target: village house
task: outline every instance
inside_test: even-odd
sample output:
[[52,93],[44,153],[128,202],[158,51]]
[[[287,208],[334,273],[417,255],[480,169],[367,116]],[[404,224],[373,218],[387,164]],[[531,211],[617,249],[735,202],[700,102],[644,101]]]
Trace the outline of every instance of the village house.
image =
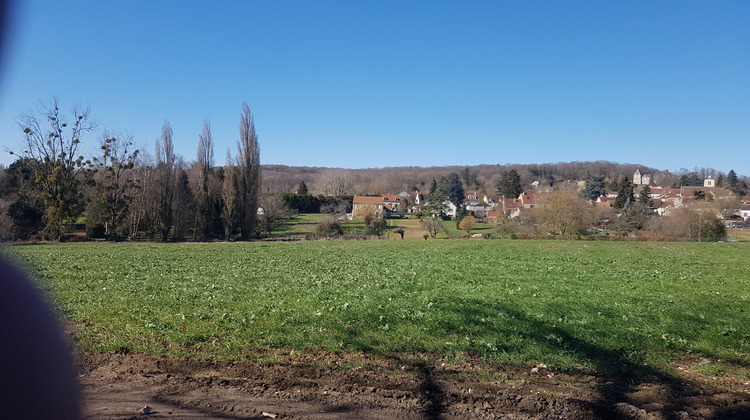
[[539,203],[543,197],[543,195],[534,193],[530,194],[525,193],[521,193],[518,198],[521,204],[524,209],[531,209],[537,207]]
[[482,218],[486,217],[486,212],[493,210],[493,206],[486,201],[486,196],[478,191],[470,191],[465,193],[465,198],[464,202],[466,209],[472,212],[477,217]]
[[750,221],[750,203],[742,204],[742,205],[740,209],[740,215],[744,221]]
[[517,198],[503,198],[501,196],[494,208],[498,212],[505,217],[510,218],[516,218],[520,216],[521,212],[524,207],[522,201]]
[[382,194],[381,197],[383,197],[385,206],[389,208],[389,210],[395,212],[399,210],[401,202],[401,196],[396,194]]
[[421,206],[425,204],[426,204],[425,198],[427,194],[423,192],[418,191],[414,191],[410,193],[409,194],[410,203],[411,203],[416,206]]
[[712,201],[722,198],[731,197],[735,195],[729,190],[724,188],[708,186],[702,186],[684,186],[680,188],[680,192],[681,204],[684,204],[688,201],[694,200],[699,196],[695,193],[701,194],[702,193],[705,199]]
[[391,210],[386,204],[384,196],[359,196],[355,195],[353,198],[352,219],[361,219],[368,215],[378,218],[382,218],[387,217]]
[[469,205],[476,205],[480,204],[483,200],[484,195],[481,192],[477,191],[466,191],[464,194],[464,204]]
[[615,200],[616,202],[616,197],[600,196],[595,201],[595,206],[600,207],[612,208],[614,205]]
[[485,217],[487,222],[490,223],[496,223],[499,218],[500,218],[501,214],[499,211],[495,210],[491,210],[486,213]]
[[483,194],[483,201],[488,204],[493,205],[493,206],[499,203],[504,198],[501,196],[490,196],[485,194],[484,196]]

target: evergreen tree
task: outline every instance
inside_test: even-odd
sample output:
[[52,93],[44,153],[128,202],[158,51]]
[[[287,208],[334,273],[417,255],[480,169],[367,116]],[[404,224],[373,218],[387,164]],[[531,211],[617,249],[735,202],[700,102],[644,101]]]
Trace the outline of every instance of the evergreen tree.
[[307,195],[308,193],[308,188],[305,182],[303,180],[299,185],[297,189],[297,194],[300,195]]
[[470,171],[469,168],[465,168],[461,175],[461,179],[465,188],[468,189],[478,189],[480,186],[480,184],[476,173]]
[[736,172],[732,169],[730,169],[729,173],[728,173],[725,181],[728,188],[732,189],[731,188],[736,186],[738,182],[738,178]]
[[645,204],[649,203],[650,199],[649,194],[651,193],[651,189],[649,185],[645,185],[642,189],[638,198],[638,202]]
[[619,191],[620,185],[620,183],[619,176],[615,178],[609,183],[608,190],[611,191]]
[[605,181],[604,177],[601,176],[597,177],[591,177],[586,181],[586,185],[582,190],[580,194],[582,198],[589,200],[595,200],[601,196],[606,195],[606,188]]
[[621,210],[628,206],[634,202],[634,186],[626,176],[624,179],[619,182],[618,194],[613,206],[616,209]]
[[441,193],[444,196],[457,207],[461,207],[465,195],[461,180],[457,173],[453,172],[447,176],[441,177],[441,178],[437,185],[437,192]]
[[194,220],[194,214],[191,213],[195,210],[193,205],[194,201],[194,195],[190,187],[188,174],[184,169],[180,169],[176,176],[174,189],[173,226],[173,236],[175,240],[180,241],[184,240],[185,234],[191,220]]
[[461,229],[460,224],[462,220],[466,217],[471,215],[471,212],[464,207],[460,209],[457,213],[456,218],[456,227],[457,229]]
[[503,172],[500,179],[496,185],[496,189],[499,195],[508,198],[516,198],[523,192],[520,176],[516,170],[512,168],[512,170]]
[[727,188],[735,194],[739,196],[744,195],[747,191],[747,184],[739,179],[735,171],[732,168],[727,175],[726,179],[723,181]]
[[433,177],[429,192],[429,195],[431,198],[433,194],[437,191],[438,185],[436,179]]
[[685,174],[681,176],[680,181],[681,186],[703,186],[703,178],[694,172],[690,174]]

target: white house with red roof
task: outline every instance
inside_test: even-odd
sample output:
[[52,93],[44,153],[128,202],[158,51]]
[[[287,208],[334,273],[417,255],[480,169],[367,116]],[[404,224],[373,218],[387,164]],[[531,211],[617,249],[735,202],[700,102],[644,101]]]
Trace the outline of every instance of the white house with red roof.
[[398,211],[400,207],[401,203],[401,196],[398,194],[382,194],[381,196],[384,200],[384,204],[392,211]]
[[519,195],[518,199],[521,203],[523,208],[528,209],[534,208],[538,206],[542,198],[542,194],[532,193],[526,193],[524,192]]

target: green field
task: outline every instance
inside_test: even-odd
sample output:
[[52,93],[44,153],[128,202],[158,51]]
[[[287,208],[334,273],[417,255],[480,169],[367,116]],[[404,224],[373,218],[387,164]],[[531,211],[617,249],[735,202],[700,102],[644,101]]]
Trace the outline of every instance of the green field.
[[74,332],[79,347],[96,353],[126,348],[130,351],[229,360],[255,359],[264,349],[322,349],[332,351],[361,351],[383,356],[406,351],[438,353],[446,357],[474,354],[486,360],[518,365],[543,362],[560,370],[580,366],[609,371],[622,364],[662,366],[681,358],[703,356],[723,361],[716,369],[750,370],[750,247],[745,243],[642,243],[628,242],[411,240],[393,241],[173,244],[99,243],[11,246],[2,251],[26,267]]

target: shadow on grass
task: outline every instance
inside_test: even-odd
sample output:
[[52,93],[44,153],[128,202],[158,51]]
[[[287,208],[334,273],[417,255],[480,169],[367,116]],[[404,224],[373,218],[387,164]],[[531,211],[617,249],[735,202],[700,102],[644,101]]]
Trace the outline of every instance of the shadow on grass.
[[[643,410],[642,404],[632,396],[642,384],[657,384],[665,389],[665,397],[659,402],[660,408],[656,410],[653,404],[648,408],[650,412],[657,411],[665,418],[677,418],[686,414],[691,398],[702,394],[705,387],[682,379],[666,371],[637,362],[647,350],[636,341],[629,348],[618,350],[609,349],[578,338],[563,327],[534,319],[520,310],[500,304],[489,304],[485,301],[474,299],[448,302],[442,309],[453,315],[454,322],[460,323],[470,330],[474,327],[479,330],[486,329],[480,320],[500,316],[507,318],[514,329],[513,333],[523,337],[523,341],[515,345],[526,343],[543,347],[550,352],[562,352],[584,363],[589,362],[595,369],[595,375],[600,379],[595,386],[599,398],[594,408],[596,417],[607,418],[631,418],[633,414],[617,403],[625,403]],[[745,395],[745,402],[732,407],[727,407],[721,410],[713,410],[712,418],[750,418],[750,403]],[[514,351],[513,345],[500,350],[510,352]],[[508,333],[497,331],[502,336]],[[695,325],[701,325],[697,319]]]
[[[510,356],[517,355],[516,359],[531,357],[524,350],[531,346],[539,346],[539,354],[558,354],[594,369],[577,372],[593,375],[596,379],[593,384],[595,400],[587,409],[595,418],[640,418],[647,415],[656,415],[667,419],[694,416],[713,418],[750,418],[750,398],[742,392],[730,394],[710,385],[692,382],[659,368],[642,363],[649,349],[642,343],[646,338],[633,334],[633,342],[623,348],[610,349],[579,338],[563,326],[536,319],[519,309],[478,299],[456,299],[440,302],[440,309],[444,314],[436,323],[425,326],[428,335],[435,337],[476,337],[477,341],[471,344],[469,351],[492,360],[492,353],[504,353]],[[392,360],[409,365],[417,372],[421,382],[420,391],[424,406],[424,416],[429,419],[441,418],[450,402],[436,379],[439,375],[430,364],[391,355]],[[344,347],[357,348],[365,352],[378,352],[371,348],[356,335]],[[507,319],[502,328],[488,326],[486,319]],[[748,366],[743,360],[732,360],[739,366]],[[525,363],[540,363],[546,360],[524,360]],[[645,389],[651,396],[636,395]],[[693,324],[700,329],[701,322],[697,318]]]

